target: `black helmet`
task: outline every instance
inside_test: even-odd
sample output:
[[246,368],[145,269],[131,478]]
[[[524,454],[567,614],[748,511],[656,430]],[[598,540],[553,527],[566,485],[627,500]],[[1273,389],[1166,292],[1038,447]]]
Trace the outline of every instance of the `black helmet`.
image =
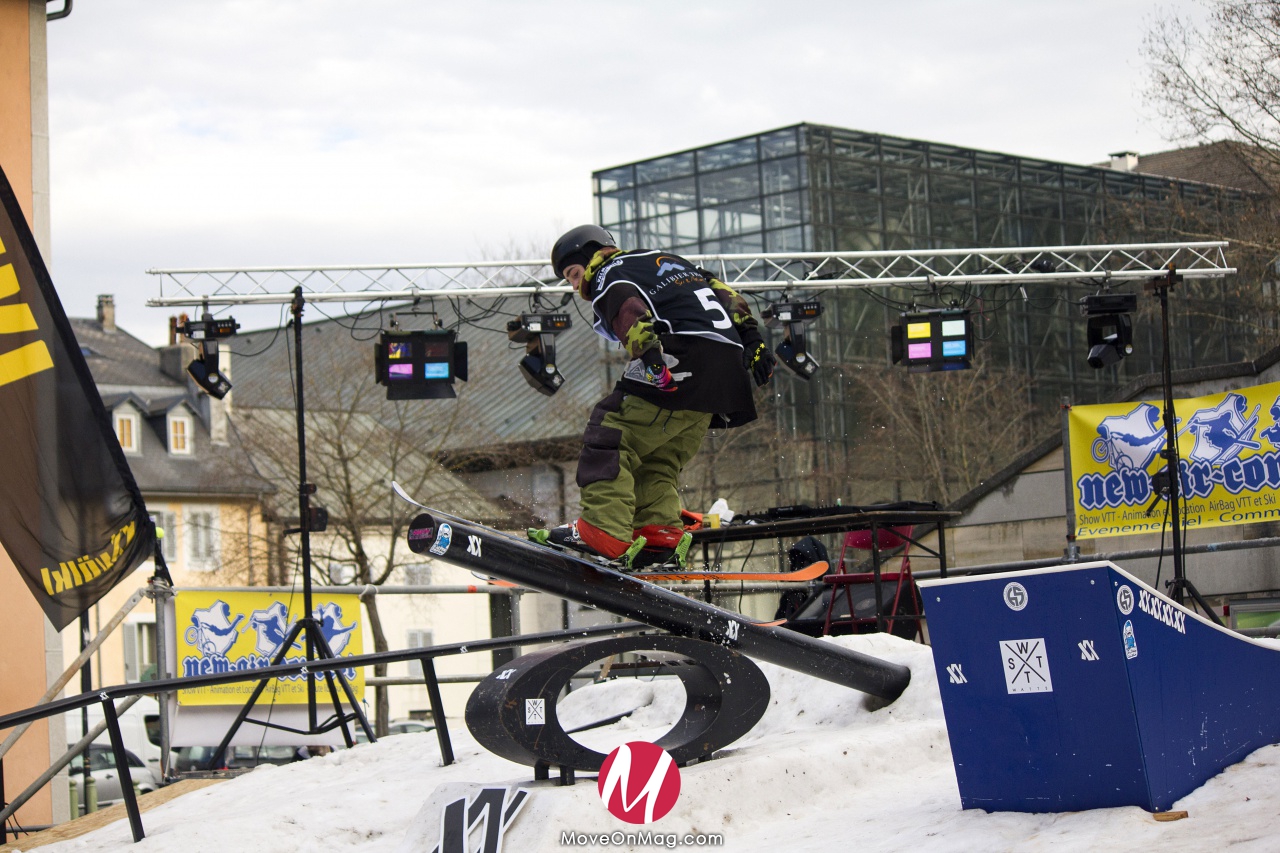
[[551,260],[555,274],[562,278],[566,268],[575,264],[587,265],[595,252],[604,247],[618,247],[609,231],[597,225],[589,224],[576,227],[561,236],[552,247]]

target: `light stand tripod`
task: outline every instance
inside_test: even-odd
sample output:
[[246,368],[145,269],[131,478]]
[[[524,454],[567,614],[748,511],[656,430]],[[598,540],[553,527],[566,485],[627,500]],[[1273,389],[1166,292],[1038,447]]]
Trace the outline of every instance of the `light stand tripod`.
[[[310,533],[314,529],[324,529],[317,522],[318,513],[311,508],[310,497],[317,488],[307,481],[305,428],[305,409],[301,319],[305,302],[301,286],[295,288],[292,308],[295,348],[296,394],[296,419],[299,471],[299,527],[284,532],[300,534],[304,614],[289,628],[270,665],[284,664],[288,652],[301,633],[304,637],[307,662],[335,657],[314,614],[312,598]],[[335,714],[321,723],[318,718],[315,676],[305,672],[307,688],[308,725],[306,729],[298,729],[266,721],[248,720],[248,715],[268,683],[260,680],[216,750],[212,754],[205,769],[209,769],[225,752],[235,734],[244,722],[305,735],[316,735],[340,727],[347,747],[355,745],[347,722],[357,720],[370,742],[377,740],[345,674],[341,670],[324,672]],[[352,710],[345,713],[335,687],[335,680],[339,683]]]
[[1171,267],[1166,275],[1149,280],[1148,287],[1159,298],[1161,310],[1162,350],[1163,420],[1165,432],[1165,448],[1161,455],[1166,461],[1163,480],[1167,490],[1172,531],[1172,555],[1174,578],[1167,583],[1168,594],[1175,602],[1182,604],[1188,594],[1206,615],[1220,626],[1222,622],[1191,581],[1187,578],[1183,558],[1180,460],[1177,442],[1177,420],[1173,396],[1170,348],[1169,292],[1180,278]]

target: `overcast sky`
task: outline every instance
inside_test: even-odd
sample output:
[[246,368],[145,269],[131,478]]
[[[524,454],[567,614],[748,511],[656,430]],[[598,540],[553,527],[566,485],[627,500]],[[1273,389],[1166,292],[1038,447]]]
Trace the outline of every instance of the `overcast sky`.
[[1116,150],[1163,151],[1169,134],[1142,100],[1144,32],[1159,10],[1195,10],[1190,0],[1157,4],[1144,0],[896,0],[677,2],[421,2],[382,0],[78,0],[71,15],[48,28],[54,280],[70,315],[93,316],[96,293],[115,293],[120,324],[152,343],[163,343],[169,311],[143,307],[159,288],[148,268],[439,262],[549,254],[549,244],[563,229],[590,220],[592,170],[805,121],[1076,163],[1100,162]]

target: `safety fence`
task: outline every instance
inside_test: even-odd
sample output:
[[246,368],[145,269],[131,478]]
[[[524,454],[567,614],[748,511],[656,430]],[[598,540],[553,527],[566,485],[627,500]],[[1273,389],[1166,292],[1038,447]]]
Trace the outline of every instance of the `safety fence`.
[[[0,730],[27,725],[42,719],[100,703],[121,781],[122,793],[134,841],[142,840],[144,833],[119,721],[120,708],[115,704],[148,694],[301,675],[313,678],[345,669],[411,661],[420,662],[434,720],[443,765],[452,764],[454,757],[434,663],[440,657],[585,638],[637,632],[652,629],[640,623],[627,622],[597,626],[454,643],[435,646],[270,666],[247,670],[104,687],[92,692],[47,702],[22,711],[0,716]],[[60,762],[0,812],[0,844],[8,841],[4,823],[23,803],[65,765],[82,745],[77,743]],[[340,720],[347,743],[353,742],[345,720]],[[0,784],[3,779],[3,759],[0,759]],[[0,787],[0,803],[5,801],[4,791]],[[84,746],[93,738],[87,735]]]

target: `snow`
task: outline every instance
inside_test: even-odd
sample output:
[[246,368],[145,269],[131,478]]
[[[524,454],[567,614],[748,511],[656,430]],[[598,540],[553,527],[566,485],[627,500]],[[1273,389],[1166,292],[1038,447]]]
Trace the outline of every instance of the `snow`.
[[[846,849],[864,851],[1150,851],[1198,851],[1228,847],[1245,853],[1280,849],[1280,746],[1264,747],[1175,804],[1189,819],[1159,823],[1139,807],[1056,814],[991,813],[961,809],[930,649],[891,636],[868,635],[828,640],[861,652],[908,665],[912,684],[896,702],[884,706],[863,694],[763,663],[773,693],[769,709],[754,730],[710,761],[683,768],[681,798],[671,813],[648,828],[660,833],[720,833],[725,841],[717,849],[746,853]],[[568,788],[531,782],[531,769],[495,757],[473,742],[460,718],[450,720],[457,763],[441,768],[435,733],[401,735],[283,767],[264,766],[238,778],[183,796],[143,814],[147,838],[134,846],[125,820],[72,840],[39,848],[44,853],[63,851],[179,851],[183,853],[246,851],[431,851],[419,836],[439,806],[423,807],[443,785],[452,790],[465,783],[522,784],[533,793],[509,832],[503,849],[517,853],[563,850],[561,832],[596,833],[635,829],[609,816],[598,798],[593,778]],[[604,751],[629,740],[655,740],[675,721],[685,700],[679,682],[669,679],[619,679],[575,691],[558,705],[565,728],[634,711],[616,724],[576,735],[585,745]],[[655,847],[610,846],[585,849],[650,850]]]

